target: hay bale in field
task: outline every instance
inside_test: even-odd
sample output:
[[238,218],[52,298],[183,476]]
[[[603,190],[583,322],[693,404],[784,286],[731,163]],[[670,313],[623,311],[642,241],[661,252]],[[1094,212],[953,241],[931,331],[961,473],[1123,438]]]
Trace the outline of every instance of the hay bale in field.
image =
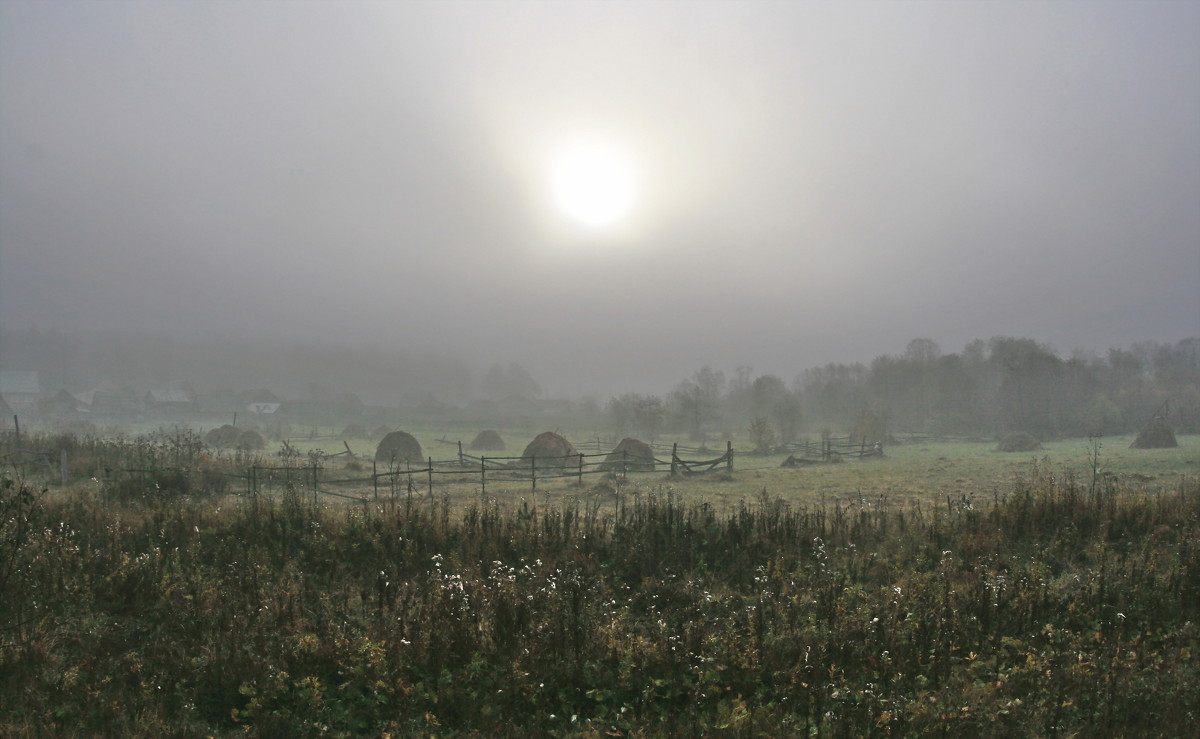
[[384,436],[378,445],[375,457],[376,462],[380,462],[392,464],[419,464],[425,461],[420,444],[411,434],[401,431],[393,431]]
[[266,439],[257,430],[251,429],[246,429],[239,434],[239,438],[236,445],[239,449],[248,450],[263,450],[266,446]]
[[610,453],[600,465],[600,469],[607,472],[614,472],[624,470],[636,472],[641,471],[653,472],[655,468],[654,453],[652,447],[644,441],[630,437],[625,437]]
[[474,440],[470,443],[469,448],[474,451],[500,451],[506,449],[506,445],[501,436],[495,430],[485,430],[478,433]]
[[1158,416],[1138,433],[1130,448],[1143,449],[1174,448],[1178,446],[1178,442],[1171,428],[1164,417]]
[[240,442],[242,430],[230,424],[226,424],[222,426],[211,430],[204,437],[206,443],[215,448],[236,448]]
[[554,432],[547,431],[540,434],[529,443],[522,454],[522,462],[525,467],[532,463],[538,468],[545,468],[560,469],[571,462],[570,457],[577,457],[579,452],[567,439]]
[[342,433],[343,438],[348,439],[368,438],[368,433],[363,425],[356,423],[352,423],[345,428]]
[[1027,433],[1014,433],[1005,436],[999,443],[995,451],[1006,452],[1028,452],[1041,450],[1042,446],[1039,440]]

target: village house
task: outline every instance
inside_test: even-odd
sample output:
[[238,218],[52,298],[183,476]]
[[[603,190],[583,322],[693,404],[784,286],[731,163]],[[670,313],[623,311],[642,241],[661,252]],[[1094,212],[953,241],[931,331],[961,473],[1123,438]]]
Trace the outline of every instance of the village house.
[[3,397],[12,412],[10,415],[24,416],[36,414],[41,392],[40,387],[39,376],[36,371],[16,371],[6,370],[0,372],[0,397]]
[[247,411],[260,415],[272,415],[279,411],[282,404],[282,400],[266,389],[261,389],[250,394],[245,402],[244,406]]
[[174,417],[193,414],[198,411],[197,397],[190,391],[183,389],[160,389],[148,391],[144,398],[144,403],[147,413],[153,413],[157,415]]

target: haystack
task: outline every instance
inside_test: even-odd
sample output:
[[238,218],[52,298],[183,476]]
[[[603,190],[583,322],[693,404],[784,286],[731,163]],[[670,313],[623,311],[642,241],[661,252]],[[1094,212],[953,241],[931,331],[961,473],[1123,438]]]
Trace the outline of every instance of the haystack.
[[1042,446],[1039,440],[1027,433],[1014,433],[1006,436],[999,442],[996,451],[1005,452],[1028,452],[1041,450]]
[[419,442],[411,434],[401,431],[394,431],[385,435],[378,445],[375,457],[376,462],[400,464],[409,463],[421,463],[425,460]]
[[494,430],[485,430],[480,432],[470,444],[469,448],[474,451],[498,451],[506,449],[506,445],[501,436]]
[[534,463],[537,468],[561,468],[567,465],[570,461],[569,457],[576,456],[580,453],[569,441],[562,436],[554,432],[547,431],[540,434],[528,444],[522,455],[522,464],[527,465],[536,459]]
[[1130,448],[1143,449],[1174,448],[1178,446],[1178,442],[1171,428],[1164,417],[1158,416],[1138,433]]
[[646,471],[653,472],[655,468],[654,453],[652,447],[644,441],[630,437],[626,437],[620,442],[601,464],[600,469],[604,471]]
[[240,434],[236,445],[239,449],[250,450],[260,450],[266,448],[266,440],[262,434],[255,430],[251,429],[245,429]]
[[241,438],[242,430],[230,424],[226,424],[222,426],[211,430],[204,437],[207,444],[215,448],[234,448],[238,446]]

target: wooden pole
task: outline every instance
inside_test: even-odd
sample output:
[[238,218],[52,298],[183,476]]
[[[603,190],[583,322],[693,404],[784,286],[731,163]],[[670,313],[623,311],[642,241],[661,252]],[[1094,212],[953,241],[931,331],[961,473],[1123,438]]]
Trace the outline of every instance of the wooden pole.
[[460,466],[465,466],[464,459],[462,444],[461,439],[458,442],[458,450],[459,462]]
[[481,457],[480,459],[481,469],[481,495],[486,495],[486,465],[485,458]]
[[20,452],[21,450],[21,446],[20,429],[19,420],[18,416],[14,414],[13,418],[15,431],[15,442],[17,451]]
[[584,455],[581,451],[578,456],[579,457],[578,466],[578,484],[582,485],[583,470],[584,460]]
[[531,457],[531,470],[532,490],[536,493],[536,455]]
[[433,496],[433,472],[432,457],[430,456],[427,461],[428,461],[428,493],[431,500]]
[[675,476],[677,472],[677,465],[678,457],[677,452],[678,448],[678,444],[676,441],[672,446],[672,456],[670,472],[671,476]]
[[377,502],[379,497],[378,488],[378,483],[377,466],[375,460],[372,460],[372,476],[374,492],[374,498]]
[[727,440],[727,471],[732,473],[733,469],[733,453],[732,444],[731,440]]

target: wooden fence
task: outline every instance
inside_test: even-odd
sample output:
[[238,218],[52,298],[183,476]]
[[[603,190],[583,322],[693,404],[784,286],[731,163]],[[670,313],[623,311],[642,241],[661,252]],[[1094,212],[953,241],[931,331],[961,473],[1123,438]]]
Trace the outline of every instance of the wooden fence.
[[788,450],[790,455],[785,465],[819,461],[833,461],[845,458],[862,458],[883,455],[882,443],[867,444],[865,440],[857,441],[852,437],[836,437],[825,433],[818,442],[805,441],[784,445]]
[[[428,456],[423,465],[382,468],[372,461],[370,474],[335,476],[346,469],[327,468],[322,461],[339,455],[310,455],[308,464],[288,463],[300,455],[289,455],[282,464],[254,464],[241,469],[189,469],[163,466],[103,468],[96,479],[109,491],[119,495],[139,495],[146,491],[190,493],[197,484],[204,491],[255,496],[285,490],[365,501],[388,495],[422,493],[433,495],[438,484],[479,485],[480,495],[486,495],[489,484],[528,483],[534,492],[540,483],[556,479],[574,479],[580,486],[587,475],[614,475],[623,480],[631,472],[669,471],[673,475],[701,474],[720,469],[733,470],[733,445],[727,442],[725,453],[710,459],[687,459],[679,456],[680,447],[673,445],[669,459],[647,459],[626,453],[616,457],[609,453],[579,453],[560,456],[512,457],[473,456],[459,449],[458,458],[437,461]],[[29,453],[33,458],[22,460],[10,455],[3,460],[6,465],[31,465],[49,479],[53,470],[47,453]],[[67,467],[64,450],[61,469],[65,485]]]

